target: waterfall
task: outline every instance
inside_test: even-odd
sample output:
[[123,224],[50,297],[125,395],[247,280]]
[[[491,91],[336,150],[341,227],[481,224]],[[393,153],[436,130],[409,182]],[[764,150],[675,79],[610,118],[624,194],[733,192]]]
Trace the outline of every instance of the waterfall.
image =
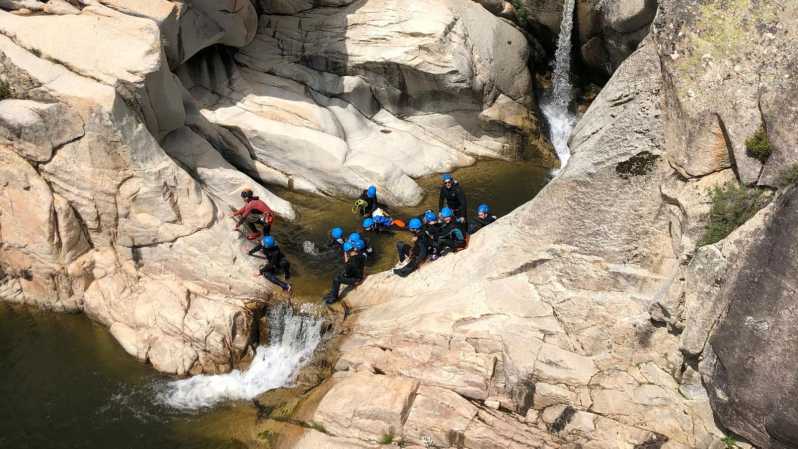
[[553,73],[552,78],[553,86],[551,90],[544,95],[541,104],[541,109],[549,125],[550,139],[564,168],[570,156],[570,151],[568,147],[568,140],[576,122],[576,118],[569,110],[569,105],[572,99],[572,88],[570,76],[571,67],[572,35],[575,0],[565,0],[557,46]]
[[159,401],[173,408],[184,410],[210,407],[225,400],[245,400],[252,399],[264,392],[289,385],[294,381],[301,367],[309,361],[321,340],[322,320],[307,314],[295,314],[288,306],[275,306],[269,312],[269,345],[258,347],[254,358],[249,368],[245,371],[235,370],[229,373],[220,375],[199,375],[186,379],[169,382],[158,396]]

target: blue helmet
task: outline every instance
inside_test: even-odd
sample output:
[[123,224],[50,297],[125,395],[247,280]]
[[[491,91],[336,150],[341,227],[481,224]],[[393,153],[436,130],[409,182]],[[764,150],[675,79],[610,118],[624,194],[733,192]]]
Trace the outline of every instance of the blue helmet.
[[427,222],[427,223],[432,222],[437,220],[437,216],[432,210],[428,210],[424,212],[423,220]]
[[477,212],[479,213],[483,213],[487,214],[490,213],[490,207],[486,204],[482,204],[478,206]]
[[450,174],[446,173],[441,176],[442,181],[444,182],[453,181],[454,177]]
[[348,238],[349,241],[355,241],[362,240],[362,238],[360,234],[356,232],[355,232],[351,234],[350,235]]
[[450,218],[454,217],[454,214],[452,209],[448,207],[443,207],[445,208],[441,209],[440,214],[441,218]]
[[370,198],[376,198],[377,193],[377,189],[376,187],[372,185],[373,186],[369,186],[367,190],[367,197]]
[[344,234],[344,230],[343,229],[339,227],[334,227],[330,232],[331,237],[336,240],[339,239],[343,238]]
[[366,247],[366,243],[364,241],[360,240],[352,242],[354,248],[359,251],[363,251]]
[[271,236],[264,236],[261,241],[261,245],[265,248],[272,248],[276,246],[276,242],[274,238]]
[[352,243],[354,242],[348,241],[343,244],[343,250],[346,252],[352,251],[354,248],[354,244]]
[[417,218],[414,218],[409,221],[408,225],[408,229],[412,231],[416,231],[421,230],[423,225],[422,224],[421,220]]
[[375,225],[375,220],[371,218],[365,218],[362,223],[362,227],[366,230],[371,230]]

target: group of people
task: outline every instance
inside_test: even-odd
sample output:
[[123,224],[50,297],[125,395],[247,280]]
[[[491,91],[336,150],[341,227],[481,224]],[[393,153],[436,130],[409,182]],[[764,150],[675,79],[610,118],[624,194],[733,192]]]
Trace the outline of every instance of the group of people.
[[[411,218],[407,223],[391,217],[387,206],[378,200],[376,187],[372,186],[365,190],[355,204],[354,210],[362,215],[362,230],[369,232],[392,232],[398,230],[408,230],[413,237],[411,242],[397,242],[397,250],[399,262],[392,272],[404,278],[416,270],[426,261],[430,261],[465,248],[469,236],[497,219],[490,211],[490,207],[486,204],[479,205],[476,216],[469,220],[465,193],[458,181],[450,174],[444,174],[442,178],[442,184],[439,196],[439,213],[427,209],[418,217]],[[338,300],[341,284],[356,285],[363,281],[365,261],[373,254],[373,250],[366,240],[357,231],[344,240],[345,232],[339,226],[330,231],[331,240],[330,245],[337,245],[342,249],[346,269],[334,278],[330,292],[323,299],[329,304]]]
[[[478,205],[475,216],[469,220],[465,193],[459,182],[451,174],[443,174],[439,198],[439,213],[429,210],[407,222],[391,217],[389,207],[378,200],[376,186],[369,186],[354,203],[353,211],[361,216],[363,232],[383,232],[408,231],[412,236],[412,242],[397,242],[398,263],[392,272],[404,278],[416,270],[424,263],[463,249],[467,246],[468,237],[497,219],[486,204]],[[251,232],[248,238],[259,239],[259,243],[248,252],[253,257],[259,253],[266,261],[258,273],[290,294],[292,289],[289,282],[291,275],[290,264],[270,233],[274,214],[265,203],[246,188],[241,195],[245,202],[244,206],[233,214],[238,220],[236,229],[245,224]],[[360,232],[353,232],[347,236],[342,227],[336,227],[330,230],[329,247],[340,253],[344,264],[342,270],[333,277],[330,290],[322,299],[329,305],[339,300],[342,285],[357,286],[365,277],[365,268],[368,258],[373,257],[374,250]],[[284,281],[277,276],[284,273]]]

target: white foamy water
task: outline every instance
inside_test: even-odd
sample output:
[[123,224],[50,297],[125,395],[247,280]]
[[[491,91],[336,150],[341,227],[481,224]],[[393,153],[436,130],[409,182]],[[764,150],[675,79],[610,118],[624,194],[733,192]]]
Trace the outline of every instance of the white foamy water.
[[187,410],[209,407],[224,401],[233,400],[249,400],[267,391],[292,384],[302,366],[309,361],[321,340],[321,332],[322,320],[305,314],[294,314],[289,306],[276,306],[269,313],[270,345],[258,347],[253,362],[246,371],[235,370],[229,373],[220,375],[199,375],[186,379],[170,382],[159,395],[159,400],[170,407]]
[[551,91],[545,94],[541,103],[541,109],[549,125],[550,133],[550,139],[564,168],[570,156],[570,150],[568,146],[568,140],[576,122],[576,117],[568,110],[573,95],[570,75],[571,69],[572,35],[575,0],[566,0],[564,6],[552,77],[553,86]]

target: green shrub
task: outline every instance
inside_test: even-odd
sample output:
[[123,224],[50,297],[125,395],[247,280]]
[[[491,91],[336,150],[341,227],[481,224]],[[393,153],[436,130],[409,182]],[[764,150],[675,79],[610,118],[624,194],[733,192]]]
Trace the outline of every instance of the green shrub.
[[388,445],[393,443],[395,437],[393,429],[391,429],[378,440],[378,443],[382,445]]
[[737,444],[737,440],[732,436],[727,436],[723,438],[722,437],[721,441],[724,445],[726,449],[734,449],[738,448]]
[[11,89],[10,85],[6,80],[0,79],[0,100],[3,100],[11,97]]
[[746,153],[749,157],[754,158],[765,164],[772,152],[772,150],[770,146],[767,134],[763,127],[746,140]]
[[794,164],[784,170],[780,175],[778,182],[778,186],[784,188],[798,183],[798,164]]
[[713,244],[721,240],[752,217],[770,201],[770,193],[760,189],[743,187],[736,182],[730,182],[722,186],[714,188],[711,193],[712,204],[708,224],[703,237],[698,246]]
[[528,23],[529,14],[523,0],[511,0],[511,3],[514,8],[519,25],[525,28],[527,27]]

